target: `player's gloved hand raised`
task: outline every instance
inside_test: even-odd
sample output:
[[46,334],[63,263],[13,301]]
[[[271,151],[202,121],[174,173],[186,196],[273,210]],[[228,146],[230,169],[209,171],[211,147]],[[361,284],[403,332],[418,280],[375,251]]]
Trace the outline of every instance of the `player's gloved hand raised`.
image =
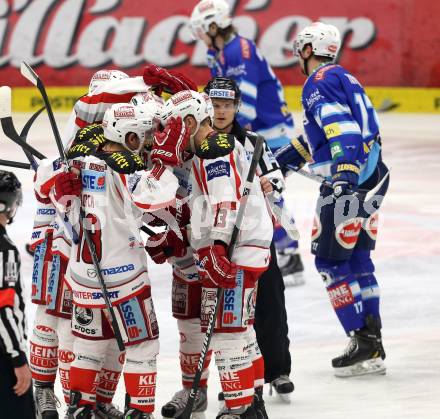
[[352,195],[357,189],[358,180],[359,176],[359,168],[356,164],[349,162],[339,162],[335,164],[334,163],[331,169],[332,177],[333,197],[337,199],[343,196]]
[[54,183],[54,197],[56,201],[66,206],[70,204],[73,199],[81,194],[82,187],[82,183],[81,179],[77,173],[71,172],[63,172],[56,175]]
[[163,91],[173,94],[183,90],[193,90],[197,91],[197,85],[181,73],[167,70],[154,64],[149,64],[144,68],[143,79],[146,84],[152,86],[156,94],[160,96]]
[[168,121],[163,131],[161,132],[156,132],[154,136],[154,142],[151,154],[151,158],[152,162],[159,162],[165,165],[176,166],[182,162],[183,153],[187,146],[190,136],[190,132],[183,121],[181,117],[176,117],[178,118],[171,117]]
[[172,257],[182,257],[186,254],[186,250],[189,244],[185,228],[180,228],[180,237],[174,230],[170,230],[150,236],[146,243],[145,249],[155,263],[162,264],[166,262],[167,258]]
[[236,287],[236,282],[237,266],[227,258],[226,247],[220,244],[200,248],[197,253],[200,268],[205,271],[209,281],[219,288],[231,289]]

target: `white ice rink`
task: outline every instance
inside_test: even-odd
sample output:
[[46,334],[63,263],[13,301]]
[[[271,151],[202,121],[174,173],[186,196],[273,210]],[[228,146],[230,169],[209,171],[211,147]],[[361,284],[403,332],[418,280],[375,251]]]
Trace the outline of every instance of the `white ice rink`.
[[[387,354],[386,364],[388,368],[386,376],[339,379],[333,376],[330,360],[344,349],[347,341],[328,300],[321,278],[314,270],[313,259],[309,251],[311,226],[318,185],[295,174],[288,179],[288,202],[292,207],[302,235],[300,245],[305,265],[307,282],[304,286],[286,289],[286,302],[288,313],[293,364],[292,377],[296,388],[290,405],[282,404],[265,389],[267,409],[270,419],[290,418],[295,419],[432,419],[440,417],[440,137],[440,119],[438,115],[418,115],[380,114],[384,161],[392,167],[390,188],[381,213],[378,244],[374,256],[376,271],[382,294],[381,305],[384,343]],[[156,418],[160,417],[160,408],[180,386],[177,327],[170,313],[170,268],[152,264],[150,271],[153,289],[153,296],[159,322],[161,351],[158,358],[158,377]],[[23,268],[22,273],[29,289],[32,260],[24,251],[24,244],[29,241],[35,205],[32,189],[32,173],[14,169],[24,186],[24,205],[19,211],[16,222],[8,228],[10,235],[22,251]],[[47,120],[44,114],[30,132],[30,143],[48,156],[56,156],[56,148]],[[214,419],[217,412],[218,375],[212,365],[209,386],[209,406],[206,419]],[[0,133],[0,158],[25,161],[24,153]],[[20,129],[29,115],[14,115],[16,126]],[[115,401],[123,407],[123,389],[120,385]],[[28,310],[31,326],[34,309],[29,302]],[[67,116],[57,115],[58,122],[62,127]],[[56,392],[62,400],[59,384]]]

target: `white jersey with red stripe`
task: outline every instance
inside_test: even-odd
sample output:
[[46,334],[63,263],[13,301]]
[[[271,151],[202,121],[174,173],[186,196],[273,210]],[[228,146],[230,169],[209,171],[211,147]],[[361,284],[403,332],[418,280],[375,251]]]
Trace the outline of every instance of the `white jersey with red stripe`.
[[[204,159],[194,156],[192,164],[191,237],[191,245],[196,250],[214,244],[214,240],[219,240],[229,245],[250,165],[246,156],[246,151],[240,143],[235,142],[235,147],[233,151],[225,156],[212,159]],[[273,225],[266,199],[261,189],[259,177],[255,176],[244,216],[243,223],[238,236],[232,259],[237,265],[243,269],[258,271],[263,270],[268,266],[270,255],[269,249],[273,234]]]
[[[147,259],[144,245],[139,233],[143,214],[174,204],[175,196],[178,185],[177,179],[167,167],[158,166],[149,171],[137,171],[130,174],[114,169],[115,165],[110,158],[105,161],[95,156],[89,156],[73,159],[73,165],[81,169],[82,185],[81,202],[90,235],[94,243],[101,270],[108,288],[109,297],[114,303],[126,300],[141,292],[145,287],[150,285],[147,270]],[[90,307],[105,307],[95,268],[81,229],[79,244],[73,244],[66,278],[73,292],[73,298],[76,305]],[[124,153],[117,153],[121,159]]]
[[128,103],[135,94],[150,90],[150,86],[146,85],[141,76],[137,77],[133,77],[121,79],[112,79],[101,85],[97,86],[93,92],[83,96],[75,103],[74,108],[69,118],[63,137],[63,142],[66,149],[69,147],[78,129],[82,128],[93,123],[98,123],[102,122],[105,111],[116,103]]

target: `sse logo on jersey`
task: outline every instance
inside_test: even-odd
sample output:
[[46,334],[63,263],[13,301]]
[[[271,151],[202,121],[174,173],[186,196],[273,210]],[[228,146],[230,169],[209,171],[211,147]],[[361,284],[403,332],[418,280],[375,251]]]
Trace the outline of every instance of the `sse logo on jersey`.
[[82,187],[83,191],[88,192],[105,192],[105,174],[96,171],[90,170],[83,170],[81,173],[82,183]]

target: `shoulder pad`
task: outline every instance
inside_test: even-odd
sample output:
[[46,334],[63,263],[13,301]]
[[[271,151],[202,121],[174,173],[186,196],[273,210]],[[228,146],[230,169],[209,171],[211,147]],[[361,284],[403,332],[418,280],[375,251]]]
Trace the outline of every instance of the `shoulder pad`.
[[102,125],[98,124],[91,124],[77,131],[75,136],[74,143],[75,144],[88,142],[89,141],[97,146],[104,143],[106,141],[104,137],[103,129]]
[[80,157],[84,157],[86,156],[93,155],[95,151],[97,146],[89,141],[88,142],[82,143],[74,143],[68,151],[67,154],[67,158],[70,159],[74,159]]
[[206,159],[214,159],[230,154],[234,150],[235,146],[235,138],[232,134],[228,134],[213,132],[198,146],[195,153],[199,158]]
[[107,153],[103,153],[99,157],[106,162],[108,166],[117,172],[125,174],[130,174],[140,170],[146,170],[144,163],[140,157],[140,156],[127,150],[115,152],[109,154]]

